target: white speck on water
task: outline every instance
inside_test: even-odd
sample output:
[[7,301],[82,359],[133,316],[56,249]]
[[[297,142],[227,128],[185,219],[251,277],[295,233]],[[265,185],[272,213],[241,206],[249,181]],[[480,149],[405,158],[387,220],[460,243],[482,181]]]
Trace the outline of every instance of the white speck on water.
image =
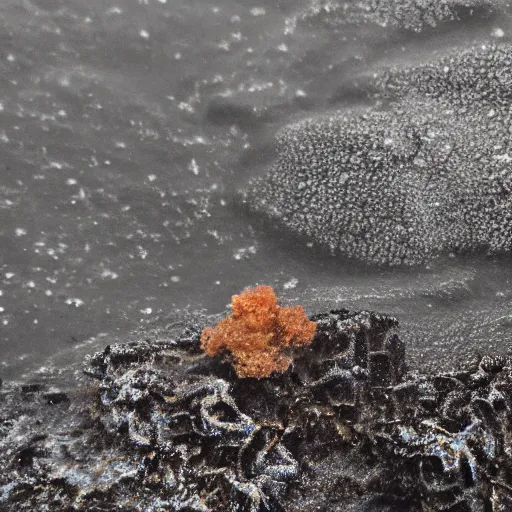
[[108,166],[109,164],[110,166],[111,162],[110,160],[106,160],[105,159],[104,164]]
[[216,282],[215,280],[215,284],[217,285],[220,285],[221,283],[221,282],[217,280]]
[[298,279],[297,278],[293,278],[291,279],[285,283],[284,282],[283,288],[286,289],[292,289],[296,287],[298,283]]
[[171,282],[176,283],[180,282],[180,276],[174,275],[170,277],[171,281]]
[[190,163],[188,167],[189,171],[191,171],[193,174],[198,175],[199,173],[199,168],[197,163],[195,159],[193,158]]
[[9,138],[4,131],[0,135],[0,141],[4,142],[5,143],[9,142],[10,139]]
[[104,279],[109,278],[113,280],[118,278],[118,274],[108,269],[106,269],[102,271],[101,277]]
[[26,229],[22,228],[16,228],[15,231],[16,236],[19,237],[26,235],[27,233]]
[[11,272],[7,272],[5,275],[6,280],[7,279],[11,279],[15,274]]
[[2,322],[4,326],[7,326],[9,322],[7,319],[4,319]]
[[0,313],[3,313],[5,310],[3,307],[0,307]]
[[53,294],[53,292],[52,291],[48,289],[48,290],[45,291],[45,295],[48,297],[52,296]]
[[167,2],[167,0],[157,0],[162,4],[166,4]]
[[78,298],[68,298],[65,302],[67,305],[74,306],[77,308],[81,307],[84,305],[84,301]]
[[228,41],[224,40],[223,40],[217,44],[218,48],[225,50],[225,51],[229,51],[230,47],[230,43]]
[[145,38],[143,39],[148,39],[150,36],[149,32],[143,29],[139,32],[140,37]]
[[497,27],[492,30],[492,36],[497,38],[501,38],[504,37],[505,33],[504,30],[498,27]]
[[0,112],[3,111],[4,111],[4,106],[2,102],[0,102]]
[[0,296],[4,295],[3,294],[3,292],[1,289],[0,291]]
[[50,169],[51,168],[54,168],[60,170],[63,168],[63,164],[60,163],[55,161],[51,161],[49,164]]
[[28,281],[25,286],[29,288],[35,288],[35,286],[36,286],[34,281]]
[[263,16],[267,13],[266,12],[265,8],[261,7],[254,7],[252,8],[251,8],[250,12],[252,16]]
[[77,184],[77,180],[73,178],[69,178],[68,180],[67,178],[66,184],[70,186],[75,185]]
[[180,110],[184,110],[190,113],[194,113],[195,110],[194,109],[189,103],[185,102],[181,102],[177,105]]
[[238,15],[233,15],[230,19],[231,23],[239,23],[241,20],[240,16]]
[[296,94],[295,92],[297,98],[298,97],[305,97],[307,95],[305,91],[301,89],[297,89]]
[[220,11],[219,7],[214,6],[214,7],[211,8],[212,12],[216,14],[218,14]]
[[447,66],[446,65],[443,69],[444,73],[448,73],[450,70],[451,69]]
[[115,143],[115,147],[119,149],[125,149],[126,147],[126,143],[122,141],[118,141]]
[[284,52],[288,52],[288,48],[286,44],[285,43],[281,43],[283,44],[280,44],[277,48],[279,51]]
[[65,110],[62,109],[58,111],[58,116],[61,117],[67,117],[67,114]]
[[38,324],[38,319],[34,319],[33,322],[34,324]]
[[246,259],[250,257],[250,255],[256,254],[257,251],[256,246],[250,246],[246,248],[241,248],[234,252],[233,258],[237,260],[241,260],[242,258]]
[[149,174],[151,175],[148,175],[148,180],[151,182],[155,181],[157,178],[157,176],[153,174]]
[[175,60],[181,60],[182,56],[183,55],[179,52],[175,53],[174,56]]
[[114,6],[108,10],[107,13],[108,14],[122,14],[122,9],[117,6]]
[[141,310],[139,311],[142,313],[148,315],[150,315],[152,312],[153,311],[152,308],[149,307]]
[[16,59],[16,58],[13,54],[9,53],[7,56],[7,60],[10,62],[14,62]]
[[145,259],[146,259],[148,255],[148,251],[141,246],[137,246],[138,251],[139,253],[139,257],[144,260]]

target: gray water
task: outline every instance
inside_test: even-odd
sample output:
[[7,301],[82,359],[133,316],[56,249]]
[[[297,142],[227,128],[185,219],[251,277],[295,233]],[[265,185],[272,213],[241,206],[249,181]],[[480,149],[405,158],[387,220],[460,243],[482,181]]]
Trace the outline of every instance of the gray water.
[[272,284],[283,303],[304,304],[308,313],[335,307],[368,308],[398,316],[413,365],[448,368],[473,352],[509,352],[512,345],[512,271],[509,256],[491,257],[481,254],[444,258],[414,269],[379,269],[334,257],[246,212],[236,194],[252,177],[264,174],[274,156],[274,133],[292,121],[331,110],[366,106],[367,99],[358,91],[357,80],[382,68],[416,64],[456,48],[493,41],[511,41],[512,23],[502,16],[473,14],[418,30],[373,23],[338,25],[324,22],[329,10],[312,1],[259,2],[220,0],[216,2],[169,0],[108,1],[92,0],[3,0],[0,13],[0,377],[7,379],[69,360],[97,347],[195,310],[218,313],[225,309],[231,295],[256,284]]

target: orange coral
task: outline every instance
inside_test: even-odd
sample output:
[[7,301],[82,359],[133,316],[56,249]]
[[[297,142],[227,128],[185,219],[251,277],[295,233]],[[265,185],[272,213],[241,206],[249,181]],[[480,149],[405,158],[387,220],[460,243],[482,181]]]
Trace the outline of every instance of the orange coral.
[[316,329],[316,323],[309,320],[301,306],[279,307],[273,288],[269,286],[259,286],[232,297],[232,315],[222,320],[213,328],[204,328],[201,337],[201,348],[211,357],[221,353],[229,353],[238,377],[266,378],[273,372],[285,372],[291,363],[291,352],[293,348],[311,343]]

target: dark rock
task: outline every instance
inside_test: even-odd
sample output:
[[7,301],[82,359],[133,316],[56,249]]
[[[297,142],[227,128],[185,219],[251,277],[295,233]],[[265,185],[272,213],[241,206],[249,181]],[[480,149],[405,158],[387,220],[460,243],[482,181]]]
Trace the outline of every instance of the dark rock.
[[[287,372],[264,379],[239,379],[227,363],[207,357],[199,349],[200,325],[191,325],[182,333],[163,339],[108,346],[104,351],[88,357],[84,369],[94,382],[90,388],[30,394],[31,399],[21,399],[28,393],[10,386],[2,387],[0,406],[0,510],[115,510],[248,511],[391,511],[508,511],[512,505],[511,477],[512,379],[509,359],[484,358],[463,372],[426,376],[406,371],[404,343],[398,338],[396,319],[371,313],[340,310],[314,316],[318,328],[313,342],[298,355]],[[63,410],[56,416],[53,404],[59,402]]]

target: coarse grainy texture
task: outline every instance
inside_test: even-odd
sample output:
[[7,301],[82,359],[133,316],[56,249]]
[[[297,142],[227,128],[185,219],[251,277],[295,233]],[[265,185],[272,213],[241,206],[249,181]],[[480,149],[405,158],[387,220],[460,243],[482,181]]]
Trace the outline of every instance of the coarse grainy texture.
[[239,379],[228,362],[208,357],[200,348],[201,323],[190,321],[183,330],[173,328],[159,332],[156,339],[112,345],[88,358],[84,370],[97,384],[77,390],[60,390],[35,382],[18,387],[4,384],[0,390],[0,511],[12,512],[49,510],[53,512],[122,510],[129,512],[181,511],[186,512],[427,512],[510,512],[512,505],[511,429],[512,425],[512,360],[508,357],[479,357],[456,372],[428,375],[406,371],[405,345],[398,336],[396,319],[372,313],[338,310],[313,316],[317,326],[314,341],[298,350],[292,367],[267,379]]
[[211,357],[221,354],[227,354],[231,358],[238,376],[258,378],[268,377],[274,372],[282,373],[287,370],[292,361],[291,349],[312,343],[315,332],[316,324],[308,319],[302,307],[279,307],[273,288],[269,286],[259,286],[232,297],[232,315],[222,320],[213,328],[204,328],[201,338],[201,347]]
[[278,137],[278,156],[267,176],[251,184],[245,198],[252,209],[264,214],[291,231],[305,236],[335,252],[370,263],[388,265],[410,265],[421,264],[443,253],[484,250],[494,253],[511,250],[512,243],[512,153],[508,152],[511,133],[512,46],[506,44],[498,46],[484,46],[458,52],[441,60],[416,67],[378,73],[372,84],[374,107],[361,112],[346,111],[323,117],[309,119],[286,127]]

